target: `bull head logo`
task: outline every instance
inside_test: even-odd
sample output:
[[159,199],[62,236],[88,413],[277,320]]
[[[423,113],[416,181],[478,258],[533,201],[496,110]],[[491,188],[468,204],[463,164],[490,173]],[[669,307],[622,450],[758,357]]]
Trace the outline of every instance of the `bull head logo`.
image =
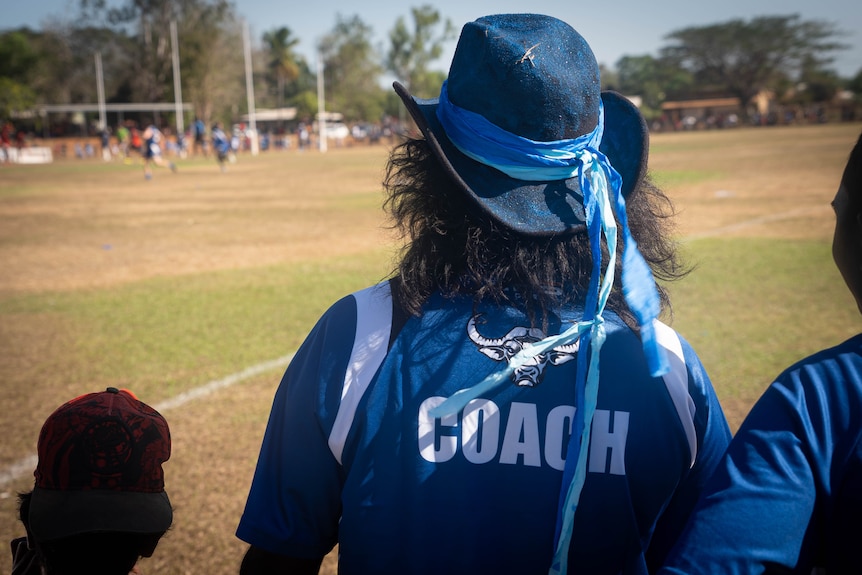
[[[496,361],[508,361],[517,353],[545,337],[544,332],[538,328],[515,327],[502,337],[493,339],[481,335],[476,328],[476,320],[478,316],[472,316],[467,325],[467,332],[470,339],[478,348],[481,353]],[[529,361],[514,370],[512,377],[515,385],[523,387],[534,387],[541,383],[547,364],[558,365],[568,362],[575,357],[578,350],[578,341],[554,348],[544,353],[533,356]]]

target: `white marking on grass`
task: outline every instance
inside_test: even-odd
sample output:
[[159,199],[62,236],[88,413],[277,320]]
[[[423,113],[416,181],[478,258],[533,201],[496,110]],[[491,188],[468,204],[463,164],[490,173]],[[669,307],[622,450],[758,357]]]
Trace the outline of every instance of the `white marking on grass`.
[[[278,367],[285,367],[290,361],[294,354],[290,354],[282,357],[255,365],[221,379],[213,381],[180,394],[153,406],[159,412],[169,411],[197,399],[203,398],[223,388],[229,387],[239,382],[264,372],[272,370]],[[808,207],[762,216],[714,229],[686,236],[682,241],[687,241],[723,235],[728,233],[755,226],[810,214],[813,210],[824,210],[830,206],[819,206],[815,208]],[[0,488],[1,488],[33,471],[37,462],[37,455],[31,455],[16,462],[4,469],[0,469]]]
[[[279,368],[284,369],[295,354],[291,354],[255,365],[221,379],[212,381],[200,386],[179,394],[174,397],[151,406],[161,413],[177,408],[190,402],[207,396],[221,389],[229,387],[251,377]],[[0,488],[33,473],[38,461],[37,455],[33,454],[18,461],[5,468],[0,470]]]
[[229,387],[239,382],[254,376],[280,367],[284,369],[294,355],[290,354],[279,358],[261,363],[250,367],[219,380],[212,381],[204,385],[190,390],[152,406],[156,410],[160,412],[169,411],[196,399],[202,398],[220,389]]
[[815,211],[821,211],[829,208],[829,206],[817,206],[815,207],[808,207],[772,214],[762,216],[739,222],[730,225],[712,229],[686,236],[683,241],[688,241],[717,236],[768,223],[809,215]]
[[5,469],[0,470],[0,487],[4,487],[8,484],[33,472],[36,466],[38,459],[37,455],[31,455],[14,463]]

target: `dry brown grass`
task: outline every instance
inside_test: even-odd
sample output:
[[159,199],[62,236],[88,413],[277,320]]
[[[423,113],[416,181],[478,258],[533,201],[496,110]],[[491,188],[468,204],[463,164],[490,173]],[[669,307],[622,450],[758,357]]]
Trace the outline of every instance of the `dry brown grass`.
[[[22,293],[71,291],[104,288],[159,276],[188,275],[223,269],[239,269],[362,253],[380,247],[389,237],[381,228],[380,181],[387,150],[383,146],[330,150],[328,154],[291,152],[240,158],[225,174],[219,173],[214,161],[180,161],[178,174],[156,169],[153,180],[145,181],[139,162],[130,167],[118,163],[112,174],[96,173],[97,161],[66,160],[46,170],[37,166],[0,166],[0,299]],[[161,544],[155,558],[142,562],[143,573],[235,573],[245,545],[232,535],[242,508],[279,373],[272,372],[166,415],[173,431],[173,457],[166,467],[169,491],[176,509],[175,526]],[[43,313],[5,314],[0,326],[0,401],[5,407],[0,430],[9,440],[0,449],[3,468],[34,451],[40,422],[61,402],[81,392],[80,384],[63,377],[65,371],[87,370],[76,356],[76,332],[48,309]],[[15,494],[33,487],[31,474],[0,488],[0,539],[8,540],[22,533],[15,516]],[[11,563],[7,546],[0,555],[0,573]]]
[[[85,290],[128,284],[147,278],[302,261],[321,256],[359,254],[391,241],[381,227],[379,183],[386,155],[384,147],[331,150],[326,154],[294,151],[242,158],[221,175],[213,161],[185,161],[177,174],[157,169],[153,181],[145,182],[140,167],[117,166],[110,174],[99,173],[86,161],[64,161],[61,170],[44,170],[36,166],[0,167],[0,300],[24,293]],[[688,237],[709,234],[829,239],[833,220],[828,204],[860,125],[853,125],[657,135],[653,137],[652,167],[679,208],[679,235]],[[152,558],[141,563],[143,573],[235,573],[245,546],[232,535],[240,515],[279,373],[264,374],[166,413],[172,429],[175,450],[166,468],[169,492],[176,509],[175,525]],[[59,402],[80,392],[64,381],[64,369],[77,369],[75,332],[47,310],[40,314],[5,315],[0,330],[0,400],[5,407],[0,432],[18,437],[14,448],[4,448],[0,461],[4,466],[33,452],[39,423]],[[22,531],[14,518],[15,493],[32,487],[32,477],[25,475],[0,489],[0,539],[8,540]],[[0,555],[0,573],[11,563],[7,546]],[[322,573],[335,573],[335,556],[329,556]],[[732,407],[737,417],[749,408],[748,400]]]
[[710,235],[814,239],[831,238],[833,217],[829,204],[837,188],[849,151],[859,135],[859,124],[809,126],[653,135],[650,167],[654,171],[676,174],[676,178],[663,186],[677,205],[679,236],[690,238]]
[[[115,175],[107,178],[104,173],[88,173],[87,165],[97,161],[64,160],[67,170],[60,174],[33,166],[6,168],[0,173],[0,193],[4,193],[0,216],[0,258],[4,270],[0,278],[0,293],[105,287],[149,277],[258,266],[313,258],[319,255],[359,253],[381,243],[379,211],[365,208],[380,201],[380,183],[386,150],[381,146],[335,150],[326,154],[290,152],[242,158],[221,175],[213,161],[180,162],[177,174],[156,167],[153,180],[145,181],[141,168],[118,165]],[[18,187],[29,189],[28,194],[14,195]]]

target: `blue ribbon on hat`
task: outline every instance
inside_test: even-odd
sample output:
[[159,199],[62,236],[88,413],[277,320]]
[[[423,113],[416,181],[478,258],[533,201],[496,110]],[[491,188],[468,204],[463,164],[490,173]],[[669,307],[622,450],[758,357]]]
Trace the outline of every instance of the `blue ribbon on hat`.
[[[622,191],[622,178],[599,148],[604,130],[604,108],[600,101],[598,122],[594,130],[578,138],[540,143],[505,131],[478,114],[455,106],[448,98],[447,86],[444,81],[437,109],[437,116],[449,139],[461,152],[479,162],[499,170],[513,178],[528,181],[551,181],[578,177],[583,199],[592,255],[593,265],[583,318],[561,333],[549,336],[523,349],[511,358],[504,369],[496,371],[474,386],[458,391],[429,412],[435,418],[459,412],[471,400],[508,381],[514,370],[536,356],[556,347],[579,341],[578,361],[576,383],[576,399],[581,417],[576,420],[572,435],[579,441],[571,441],[566,462],[576,461],[575,467],[565,466],[555,537],[555,552],[549,574],[566,573],[575,513],[586,477],[586,465],[593,415],[597,405],[600,351],[606,337],[603,314],[615,277],[617,228],[614,212],[622,229],[624,244],[622,274],[623,294],[639,325],[644,349],[651,375],[657,377],[668,372],[669,366],[663,350],[657,342],[654,326],[660,311],[659,299],[653,276],[629,230]],[[604,235],[610,259],[602,277],[601,239]]]
[[437,116],[448,138],[462,153],[481,163],[495,168],[515,179],[530,181],[550,181],[567,179],[577,176],[580,167],[579,152],[584,149],[598,150],[602,138],[604,126],[604,108],[600,101],[598,122],[594,130],[577,138],[546,142],[531,140],[503,130],[479,114],[456,106],[449,100],[447,82],[443,82],[437,108]]

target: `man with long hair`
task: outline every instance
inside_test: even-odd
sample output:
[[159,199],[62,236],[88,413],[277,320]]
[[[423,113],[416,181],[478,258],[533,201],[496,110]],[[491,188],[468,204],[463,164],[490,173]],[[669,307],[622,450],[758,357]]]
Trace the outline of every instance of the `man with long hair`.
[[[662,574],[677,574],[846,573],[862,573],[862,556],[859,551],[862,530],[862,334],[857,334],[844,342],[806,358],[787,368],[765,391],[742,424],[706,489],[684,537],[679,543]],[[836,217],[832,247],[833,259],[862,313],[862,135],[850,155],[832,204]]]
[[639,111],[621,95],[601,91],[597,63],[586,41],[568,24],[544,15],[491,15],[465,25],[439,99],[418,101],[399,83],[394,87],[423,134],[392,151],[385,179],[386,207],[407,243],[390,280],[343,298],[325,313],[294,357],[277,392],[238,536],[250,544],[240,572],[316,573],[324,556],[338,543],[340,573],[566,573],[569,565],[583,573],[644,573],[658,566],[678,535],[707,477],[730,438],[727,424],[705,372],[690,345],[657,318],[669,301],[652,274],[669,281],[684,274],[669,235],[669,199],[645,179],[648,133]]

